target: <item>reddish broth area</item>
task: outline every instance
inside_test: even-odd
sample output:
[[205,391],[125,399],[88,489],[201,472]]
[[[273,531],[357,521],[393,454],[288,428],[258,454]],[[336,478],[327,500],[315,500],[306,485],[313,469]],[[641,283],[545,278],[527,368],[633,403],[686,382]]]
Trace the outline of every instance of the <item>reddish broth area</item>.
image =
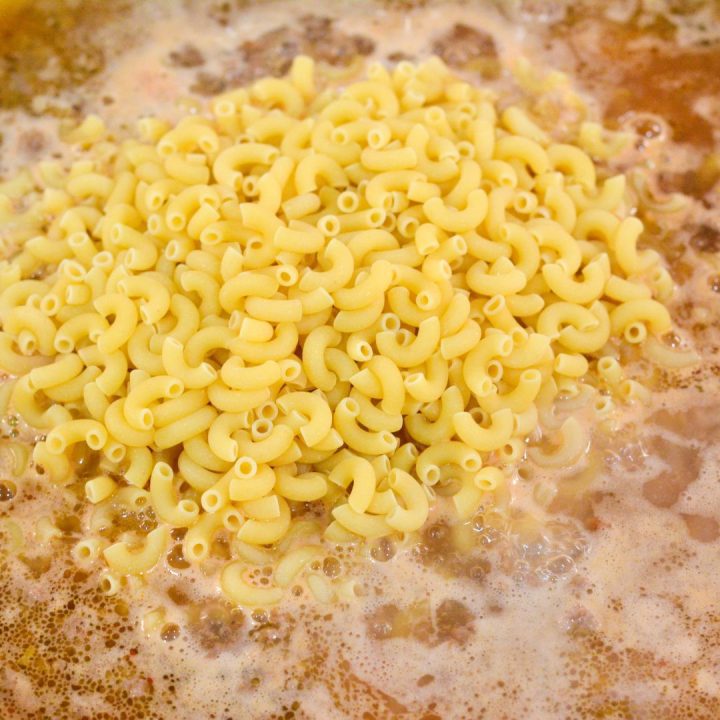
[[[0,533],[7,534],[9,517],[23,529],[24,543],[13,554],[0,545],[0,717],[4,720],[152,719],[285,720],[717,720],[720,716],[720,421],[717,414],[720,360],[720,45],[710,32],[720,26],[716,3],[669,3],[664,14],[652,3],[477,2],[464,4],[427,2],[339,3],[229,2],[42,2],[13,18],[0,16],[0,181],[31,162],[62,155],[57,134],[88,113],[99,113],[118,136],[143,114],[178,117],[216,93],[266,74],[282,75],[296,53],[310,54],[339,85],[357,76],[368,58],[390,63],[438,54],[457,72],[512,99],[524,91],[513,69],[524,56],[540,77],[560,69],[597,118],[633,135],[634,142],[610,167],[613,172],[640,170],[647,181],[636,210],[648,228],[642,242],[661,251],[679,288],[670,304],[680,344],[695,347],[703,362],[682,372],[660,369],[634,350],[621,359],[628,372],[653,390],[649,407],[627,406],[610,427],[579,409],[593,439],[586,459],[571,469],[542,468],[525,459],[514,476],[510,519],[485,508],[462,525],[438,508],[418,537],[402,543],[385,538],[363,548],[335,545],[311,569],[331,579],[354,578],[356,597],[323,606],[298,582],[279,606],[265,611],[234,608],[222,599],[213,579],[231,553],[227,541],[216,540],[206,567],[197,570],[184,560],[178,531],[161,568],[111,598],[98,591],[98,567],[77,567],[69,555],[89,521],[82,480],[92,474],[95,457],[77,457],[77,484],[53,488],[34,467],[20,479],[12,473],[12,443],[36,437],[14,414],[0,421]],[[152,510],[114,516],[113,530],[154,527]],[[51,518],[62,534],[45,545],[33,539],[39,518]],[[546,129],[561,131],[565,118],[549,98]],[[660,209],[674,192],[688,196],[672,213]],[[143,620],[148,612],[160,609],[161,623],[151,629]]]

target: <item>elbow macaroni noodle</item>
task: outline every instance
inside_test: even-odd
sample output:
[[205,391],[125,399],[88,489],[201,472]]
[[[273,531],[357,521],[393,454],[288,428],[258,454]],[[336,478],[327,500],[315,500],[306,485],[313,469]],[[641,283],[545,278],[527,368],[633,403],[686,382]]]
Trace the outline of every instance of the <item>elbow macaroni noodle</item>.
[[[685,362],[655,339],[671,327],[665,304],[673,286],[656,253],[636,247],[644,229],[623,203],[624,177],[602,179],[587,150],[602,158],[613,153],[599,126],[583,124],[577,144],[555,143],[522,108],[506,108],[499,121],[486,92],[453,78],[439,60],[380,73],[342,89],[316,94],[312,61],[301,56],[286,79],[264,79],[214,100],[208,117],[188,117],[174,127],[152,118],[140,122],[141,139],[109,142],[102,157],[87,144],[73,170],[52,180],[68,194],[68,204],[36,213],[34,232],[14,235],[11,210],[2,237],[17,253],[0,268],[0,367],[14,376],[8,399],[30,424],[48,432],[32,454],[54,483],[71,483],[77,445],[103,454],[103,473],[85,482],[86,497],[102,514],[115,501],[148,503],[160,523],[146,535],[122,538],[106,548],[90,538],[75,548],[78,558],[106,560],[105,592],[116,592],[121,577],[148,572],[163,559],[173,528],[188,528],[183,545],[186,561],[203,562],[218,531],[233,534],[233,556],[218,581],[229,600],[246,605],[274,604],[305,566],[323,554],[321,545],[302,543],[296,504],[311,502],[323,506],[327,541],[341,542],[417,532],[424,525],[439,487],[455,487],[453,503],[461,519],[470,518],[487,495],[505,490],[504,466],[521,458],[538,424],[538,410],[564,388],[576,387],[592,365],[620,401],[643,397],[642,385],[626,379],[606,348],[616,343],[647,343],[647,354],[669,364]],[[560,428],[561,448],[553,453],[531,452],[538,463],[554,466],[575,460],[587,441],[569,420]],[[256,586],[247,571],[253,557],[280,543],[273,586]],[[313,574],[307,581],[318,598],[334,598],[334,587]],[[39,172],[34,193],[39,210],[46,186]]]

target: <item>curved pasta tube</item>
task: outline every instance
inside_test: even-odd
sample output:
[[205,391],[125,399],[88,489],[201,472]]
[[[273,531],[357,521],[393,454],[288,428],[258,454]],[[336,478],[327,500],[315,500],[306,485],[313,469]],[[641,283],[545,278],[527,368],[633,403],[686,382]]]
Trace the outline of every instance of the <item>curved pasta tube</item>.
[[399,496],[404,506],[396,505],[386,516],[386,521],[389,526],[400,532],[412,532],[419,529],[425,522],[428,516],[429,508],[428,496],[422,486],[408,473],[395,467],[388,475],[388,484],[390,489]]
[[478,403],[481,408],[491,414],[503,408],[509,408],[515,413],[522,413],[528,409],[540,392],[542,381],[542,374],[536,369],[527,369],[522,371],[517,384],[515,388],[503,394],[495,392],[486,396],[478,397]]
[[238,532],[237,536],[239,540],[254,545],[269,545],[274,543],[281,539],[287,532],[290,526],[291,519],[291,515],[289,506],[284,498],[276,496],[278,504],[279,514],[275,519],[269,520],[258,520],[251,518],[247,519]]
[[293,177],[298,194],[311,193],[318,189],[318,179],[322,179],[332,187],[347,187],[349,182],[346,172],[338,162],[326,155],[309,155],[299,160]]
[[279,364],[272,359],[255,366],[247,367],[238,357],[230,357],[223,365],[220,372],[222,380],[228,387],[245,391],[252,391],[271,386],[282,378],[282,372]]
[[377,481],[374,469],[370,462],[364,458],[350,454],[330,471],[328,479],[335,484],[345,489],[352,483],[352,488],[348,497],[348,503],[354,512],[361,514],[367,510],[375,494]]
[[390,415],[385,412],[379,407],[375,406],[370,399],[360,391],[353,389],[350,393],[350,397],[357,403],[360,409],[358,419],[362,425],[373,431],[384,431],[397,432],[402,428],[403,422],[402,414]]
[[196,521],[199,513],[199,506],[195,501],[187,499],[178,500],[177,495],[173,486],[174,476],[172,468],[166,462],[156,462],[150,475],[150,496],[153,507],[158,516],[164,521],[175,527],[188,527]]
[[557,263],[563,266],[568,276],[572,276],[578,271],[582,261],[582,256],[579,245],[575,239],[557,222],[541,218],[537,218],[528,223],[528,230],[537,241],[541,247],[548,247],[558,255]]
[[394,532],[383,516],[366,513],[357,513],[347,503],[338,506],[332,510],[332,514],[336,522],[343,528],[358,536],[373,539],[390,535]]
[[447,206],[441,198],[434,197],[427,200],[423,204],[423,211],[429,220],[444,230],[455,233],[465,233],[476,229],[482,222],[486,216],[488,208],[488,198],[486,192],[480,189],[476,189],[469,192],[465,208],[461,210]]
[[106,444],[108,437],[106,429],[102,424],[94,420],[86,419],[75,419],[63,423],[49,432],[46,438],[47,451],[55,455],[61,455],[70,445],[80,442],[85,442],[91,450],[101,450]]
[[212,171],[215,178],[218,182],[237,190],[241,189],[244,175],[240,168],[251,168],[258,165],[271,165],[279,156],[279,150],[273,145],[254,142],[246,142],[228,147],[219,153],[213,162]]
[[404,346],[399,344],[396,333],[389,331],[380,332],[376,336],[376,342],[379,352],[390,359],[399,367],[412,367],[426,362],[438,347],[441,331],[439,318],[432,317],[423,321],[420,325],[416,337],[408,344]]
[[337,376],[328,368],[325,356],[325,350],[329,347],[336,347],[340,342],[343,336],[336,330],[329,326],[322,326],[311,331],[307,336],[303,345],[302,357],[304,370],[310,381],[319,389],[326,392],[332,389],[337,382]]
[[449,368],[447,360],[439,353],[435,353],[426,361],[426,368],[424,372],[414,372],[407,375],[404,382],[408,394],[416,400],[423,402],[432,402],[440,397],[447,385],[449,374]]
[[140,430],[136,429],[126,421],[124,410],[126,398],[121,398],[108,405],[103,420],[105,426],[112,436],[116,438],[122,438],[124,444],[133,447],[145,447],[149,445],[153,442],[153,433],[152,429]]
[[469,389],[478,397],[484,397],[489,395],[495,390],[494,379],[498,378],[502,367],[494,358],[504,358],[511,354],[513,347],[512,339],[503,332],[485,336],[467,356],[463,364],[463,377]]
[[275,583],[280,587],[288,587],[309,563],[321,558],[325,552],[321,546],[315,545],[307,545],[288,552],[280,561],[275,568],[273,576]]
[[391,87],[382,82],[369,80],[351,84],[345,91],[345,95],[361,103],[362,105],[367,106],[368,102],[372,103],[375,112],[379,118],[387,118],[397,116],[399,112],[400,108],[399,102],[395,93]]
[[560,444],[552,451],[548,452],[538,447],[528,448],[528,455],[533,462],[542,467],[558,468],[571,466],[577,463],[583,454],[587,452],[590,442],[589,434],[575,417],[569,417],[563,423],[559,430]]
[[378,455],[392,453],[397,445],[397,439],[389,431],[372,432],[365,430],[358,425],[357,420],[360,410],[357,402],[348,397],[339,402],[334,411],[334,425],[347,445],[355,451],[368,455]]
[[167,526],[161,525],[148,533],[141,547],[133,550],[125,541],[112,544],[103,551],[103,555],[109,567],[120,575],[138,575],[146,573],[152,570],[160,560],[167,546],[169,538],[169,530]]
[[83,338],[87,337],[91,342],[96,343],[101,335],[110,328],[104,317],[100,313],[89,312],[76,315],[65,322],[58,328],[53,343],[57,352],[64,353],[72,352]]
[[210,427],[217,416],[217,411],[212,406],[206,406],[155,431],[153,437],[155,445],[162,450],[182,443],[205,431]]
[[275,424],[268,436],[261,440],[253,441],[246,432],[242,431],[235,434],[237,441],[238,449],[240,454],[250,456],[260,464],[276,461],[284,455],[292,446],[295,434],[293,430],[288,425]]
[[217,372],[208,362],[202,362],[196,367],[191,367],[185,359],[184,348],[182,342],[173,337],[166,337],[163,343],[161,356],[164,368],[168,375],[173,376],[187,388],[192,389],[204,388],[213,383],[217,377]]
[[479,425],[469,412],[459,412],[452,418],[453,426],[459,438],[469,446],[481,452],[490,452],[502,446],[513,436],[514,424],[513,412],[508,408],[502,408],[492,413],[490,426],[486,428]]
[[[590,307],[589,311],[598,323],[595,327],[588,327],[590,321],[583,323],[585,328],[570,324],[559,331],[558,342],[572,352],[590,353],[601,349],[609,339],[611,330],[611,325],[608,313],[603,303],[596,300]],[[538,330],[542,332],[539,323]]]
[[240,474],[237,469],[242,463],[242,457],[233,468],[229,477],[229,483],[227,487],[227,492],[230,499],[235,502],[244,502],[261,498],[272,492],[277,480],[277,476],[274,470],[266,465],[257,466],[253,473],[244,472]]
[[301,392],[293,392],[280,396],[277,400],[277,405],[286,414],[297,412],[307,419],[299,428],[300,435],[309,447],[314,447],[326,437],[332,426],[332,413],[325,399],[317,393]]
[[427,445],[431,445],[436,442],[449,440],[455,432],[453,421],[455,415],[462,412],[465,406],[461,391],[455,386],[450,386],[443,393],[440,399],[440,411],[436,418],[433,422],[420,414],[409,415],[405,417],[405,427],[412,438],[418,442]]
[[250,584],[243,576],[246,570],[246,565],[240,561],[233,561],[224,567],[220,575],[220,585],[224,594],[232,602],[238,605],[249,607],[265,607],[277,604],[283,597],[283,590],[279,587],[263,587]]
[[9,335],[14,337],[17,345],[23,355],[31,355],[36,352],[46,356],[54,356],[53,344],[56,331],[53,321],[36,308],[25,306],[21,306],[9,310],[3,320],[3,330]]
[[546,173],[550,168],[550,162],[547,151],[536,141],[526,137],[511,135],[496,140],[494,148],[494,158],[501,160],[518,160],[527,165],[537,176]]
[[328,489],[326,477],[322,473],[316,472],[311,472],[295,475],[281,467],[277,469],[274,490],[277,494],[289,500],[304,502],[308,502],[321,499],[326,495]]
[[247,362],[259,364],[269,360],[280,361],[293,353],[297,345],[299,334],[296,324],[289,322],[281,322],[276,325],[275,337],[270,341],[263,343],[250,342],[237,338],[229,343],[230,351]]
[[610,313],[610,324],[614,334],[625,334],[626,339],[633,341],[628,335],[629,327],[636,323],[642,323],[647,325],[653,334],[660,335],[671,329],[672,323],[668,309],[659,302],[651,299],[639,299],[626,302],[613,309]]
[[115,318],[108,328],[100,333],[97,338],[97,345],[100,352],[107,354],[120,349],[124,344],[128,342],[136,327],[138,318],[137,308],[132,300],[121,293],[111,293],[98,297],[94,302],[95,308],[103,318],[114,316]]
[[148,407],[155,401],[165,398],[177,398],[182,394],[184,387],[182,382],[176,378],[166,375],[164,376],[156,376],[143,381],[130,390],[124,402],[123,411],[126,420],[136,430],[149,430],[154,424],[153,411]]
[[522,369],[533,366],[538,366],[553,360],[553,353],[551,347],[552,340],[547,336],[540,333],[532,333],[525,338],[515,342],[513,349],[503,360],[503,365],[507,368],[518,369]]
[[416,461],[416,472],[418,477],[424,484],[433,485],[437,483],[441,476],[440,468],[452,464],[457,466],[465,471],[474,472],[480,469],[482,463],[479,453],[462,442],[454,441],[444,441],[435,444],[425,449],[418,457]]
[[140,275],[123,278],[117,284],[118,290],[129,297],[141,297],[144,301],[138,310],[143,323],[149,325],[157,322],[165,316],[170,307],[170,294],[166,286],[159,280],[148,273]]
[[578,281],[566,274],[562,266],[558,263],[550,263],[543,265],[542,274],[550,289],[563,300],[584,305],[600,298],[603,294],[606,283],[610,276],[610,264],[607,254],[602,253],[585,266],[582,270],[583,280]]
[[394,279],[395,273],[391,264],[383,260],[379,260],[373,263],[367,276],[352,287],[347,287],[336,290],[333,294],[334,305],[341,310],[356,310],[366,307],[375,299],[383,295]]
[[512,262],[506,257],[499,257],[490,268],[484,261],[477,261],[466,271],[466,284],[478,294],[487,296],[504,295],[514,295],[524,289],[527,284],[527,278],[523,272],[514,266]]

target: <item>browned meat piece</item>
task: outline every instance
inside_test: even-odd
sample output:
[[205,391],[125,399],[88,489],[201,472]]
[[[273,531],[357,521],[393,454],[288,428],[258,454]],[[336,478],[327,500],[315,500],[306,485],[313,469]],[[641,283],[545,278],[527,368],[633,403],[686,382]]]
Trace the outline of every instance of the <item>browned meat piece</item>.
[[205,58],[198,48],[191,44],[186,44],[169,53],[169,60],[172,65],[183,68],[191,68],[200,66],[204,64]]
[[483,59],[497,59],[497,48],[493,37],[486,32],[462,23],[456,23],[451,29],[436,39],[433,45],[433,52],[442,58],[444,62],[453,67],[461,67],[474,60]]

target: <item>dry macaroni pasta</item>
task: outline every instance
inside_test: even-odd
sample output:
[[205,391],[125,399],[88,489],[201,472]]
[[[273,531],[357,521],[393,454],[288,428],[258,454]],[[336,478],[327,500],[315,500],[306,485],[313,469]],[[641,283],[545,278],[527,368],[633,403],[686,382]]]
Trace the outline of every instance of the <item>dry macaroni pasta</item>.
[[[172,529],[185,528],[184,555],[193,564],[204,561],[218,532],[231,535],[233,557],[220,574],[219,584],[228,599],[247,606],[274,603],[323,549],[303,528],[299,504],[311,502],[324,508],[326,540],[343,542],[414,533],[423,526],[441,486],[464,520],[490,495],[505,492],[506,466],[520,460],[541,416],[558,393],[578,394],[582,377],[594,366],[618,400],[635,401],[646,395],[640,383],[625,378],[607,348],[622,342],[647,344],[646,354],[672,366],[687,360],[656,341],[671,325],[665,305],[673,285],[657,254],[637,247],[644,228],[624,204],[624,177],[604,178],[586,151],[606,157],[619,145],[599,127],[585,122],[576,143],[554,142],[523,108],[509,107],[498,116],[487,93],[453,77],[438,59],[388,72],[372,68],[371,79],[317,94],[311,59],[300,57],[285,80],[267,78],[214,100],[206,117],[187,117],[174,127],[154,117],[140,121],[140,139],[104,143],[102,156],[92,146],[106,132],[97,118],[87,120],[69,140],[84,145],[71,169],[36,174],[26,217],[34,218],[32,232],[14,230],[12,209],[5,213],[1,238],[15,253],[0,266],[0,366],[15,377],[2,398],[47,435],[32,452],[52,483],[70,484],[79,447],[102,455],[102,472],[84,482],[88,501],[94,504],[93,524],[101,528],[119,506],[151,506],[159,524],[145,534],[125,534],[108,546],[90,535],[73,549],[79,560],[104,559],[103,590],[116,593],[123,576],[146,573],[163,560]],[[588,443],[571,418],[560,427],[556,451],[531,453],[544,466],[575,462]],[[256,585],[248,568],[267,559],[272,545],[278,558],[271,586]],[[311,573],[306,580],[316,598],[329,602],[337,592],[325,578]],[[52,202],[61,188],[68,199]],[[612,409],[609,397],[597,411]]]

